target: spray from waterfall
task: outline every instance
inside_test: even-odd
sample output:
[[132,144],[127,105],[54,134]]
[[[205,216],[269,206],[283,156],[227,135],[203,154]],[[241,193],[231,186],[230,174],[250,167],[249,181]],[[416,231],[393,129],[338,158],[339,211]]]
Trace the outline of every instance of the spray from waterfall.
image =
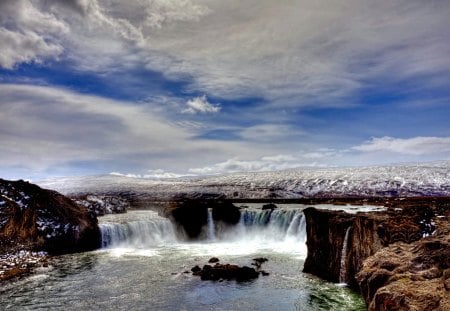
[[346,230],[345,237],[344,235],[343,245],[341,253],[340,269],[339,278],[339,283],[346,283],[347,279],[347,250],[348,246],[349,234],[351,227],[350,225]]

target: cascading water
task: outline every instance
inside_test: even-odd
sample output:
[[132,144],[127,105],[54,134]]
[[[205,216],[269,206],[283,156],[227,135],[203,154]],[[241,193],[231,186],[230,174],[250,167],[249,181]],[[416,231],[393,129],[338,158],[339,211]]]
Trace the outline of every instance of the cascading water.
[[226,243],[232,243],[235,251],[240,248],[244,249],[269,249],[285,253],[294,253],[306,255],[306,225],[302,210],[298,209],[287,208],[287,209],[266,210],[256,209],[242,209],[239,223],[235,225],[225,225],[221,222],[215,223],[212,217],[208,217],[208,223],[205,227],[207,242]]
[[344,235],[343,245],[341,253],[341,259],[340,266],[339,281],[341,283],[346,283],[347,267],[347,252],[348,244],[349,234],[351,227],[350,225],[346,230],[345,237]]
[[155,247],[167,244],[168,243],[173,243],[177,241],[175,230],[171,222],[167,219],[160,217],[155,213],[151,212],[146,214],[146,219],[140,220],[127,221],[119,223],[104,222],[99,225],[100,226],[102,241],[102,247],[133,247],[140,248]]
[[208,208],[208,212],[207,227],[208,227],[207,234],[207,239],[210,240],[215,240],[215,228],[212,213],[212,209],[210,208]]

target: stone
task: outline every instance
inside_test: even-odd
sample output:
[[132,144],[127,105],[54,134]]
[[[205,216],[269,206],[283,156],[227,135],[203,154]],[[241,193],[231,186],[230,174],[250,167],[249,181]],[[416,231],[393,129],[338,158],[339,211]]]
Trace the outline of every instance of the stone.
[[208,263],[215,263],[219,262],[219,258],[215,257],[211,257],[208,261]]
[[241,282],[248,281],[253,279],[258,278],[259,274],[255,269],[247,266],[239,267],[238,265],[230,264],[223,264],[217,263],[213,266],[209,265],[204,265],[203,269],[198,270],[199,266],[193,267],[195,268],[195,273],[193,269],[193,275],[200,276],[201,280],[210,280],[214,281],[227,280],[235,280]]
[[12,248],[22,244],[26,250],[42,250],[52,253],[65,253],[97,249],[100,245],[100,232],[95,214],[88,211],[86,207],[78,205],[74,201],[55,191],[43,189],[36,185],[21,180],[17,181],[9,181],[0,179],[0,245],[3,250]]

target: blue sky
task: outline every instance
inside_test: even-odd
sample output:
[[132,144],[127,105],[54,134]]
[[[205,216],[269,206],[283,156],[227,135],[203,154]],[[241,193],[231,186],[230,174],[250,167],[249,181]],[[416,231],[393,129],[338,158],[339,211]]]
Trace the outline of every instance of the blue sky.
[[382,164],[400,162],[419,162],[450,159],[450,33],[450,7],[446,1],[382,1],[375,3],[356,1],[289,1],[283,2],[252,0],[245,1],[185,0],[85,1],[8,0],[0,2],[0,177],[36,179],[56,176],[117,173],[151,177],[212,174],[245,171],[273,170],[304,166],[315,167]]

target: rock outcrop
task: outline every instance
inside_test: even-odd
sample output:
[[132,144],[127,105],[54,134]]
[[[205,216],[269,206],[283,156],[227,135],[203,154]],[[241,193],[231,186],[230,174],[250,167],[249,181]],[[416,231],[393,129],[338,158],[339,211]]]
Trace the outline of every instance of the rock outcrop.
[[431,199],[425,200],[398,200],[390,203],[390,207],[386,212],[349,214],[343,212],[320,210],[309,208],[304,211],[307,224],[307,238],[308,256],[305,262],[304,271],[334,282],[345,282],[353,288],[361,291],[370,310],[449,310],[448,299],[442,297],[450,297],[450,232],[450,200],[445,198]]
[[86,195],[79,197],[73,198],[77,204],[85,206],[89,211],[94,213],[98,216],[102,216],[106,214],[124,213],[130,208],[130,204],[126,198],[118,196],[96,195]]
[[442,237],[428,237],[416,242],[409,244],[402,242],[398,242],[382,249],[365,261],[361,271],[356,275],[369,310],[450,310],[450,235]]
[[240,209],[229,201],[215,200],[185,200],[173,203],[163,211],[163,216],[170,218],[179,226],[179,231],[183,232],[191,239],[196,239],[200,237],[208,220],[208,208],[212,208],[212,218],[219,227],[222,223],[226,225],[238,223],[240,218]]
[[257,258],[253,259],[254,263],[251,264],[258,266],[255,268],[257,269],[246,266],[240,266],[233,264],[223,264],[219,263],[219,258],[213,257],[214,260],[209,259],[209,263],[215,263],[215,265],[204,265],[202,269],[198,266],[193,267],[191,270],[194,276],[200,276],[201,280],[209,280],[213,281],[228,280],[235,280],[239,282],[248,281],[258,278],[260,273],[264,276],[270,275],[265,271],[260,269],[262,263],[266,262],[269,259],[263,258]]
[[54,191],[42,189],[36,185],[23,181],[9,181],[0,179],[0,242],[2,249],[19,248],[34,250],[43,250],[53,253],[60,253],[89,250],[99,247],[100,243],[100,234],[95,214],[91,213],[85,208],[66,197]]

